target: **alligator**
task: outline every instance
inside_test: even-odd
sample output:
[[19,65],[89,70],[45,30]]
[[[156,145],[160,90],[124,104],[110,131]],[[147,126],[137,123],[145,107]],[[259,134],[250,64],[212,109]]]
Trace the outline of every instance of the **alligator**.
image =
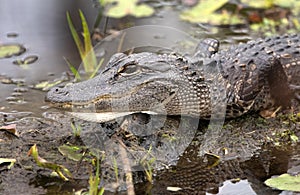
[[184,115],[206,119],[210,117],[213,112],[217,112],[216,116],[221,116],[225,114],[227,118],[235,118],[251,111],[274,110],[281,106],[288,107],[293,100],[300,100],[300,34],[284,35],[251,41],[232,46],[219,52],[219,42],[214,39],[205,39],[201,41],[192,57],[172,53],[168,54],[161,54],[145,52],[131,54],[117,53],[112,56],[107,65],[99,75],[91,79],[63,87],[52,88],[47,94],[45,100],[60,108],[69,109],[79,109],[88,108],[92,105],[97,113],[114,112],[150,112],[158,114],[177,115]]
[[[194,194],[217,188],[224,180],[236,178],[246,178],[256,186],[257,178],[262,181],[271,176],[282,173],[273,172],[279,164],[261,160],[266,155],[272,154],[262,146],[279,130],[274,128],[266,128],[255,120],[244,119],[239,120],[237,125],[232,119],[226,130],[215,136],[216,144],[208,149],[213,149],[211,154],[217,154],[222,157],[222,161],[211,164],[208,158],[215,155],[199,156],[199,150],[203,150],[202,146],[203,142],[211,141],[210,137],[202,133],[206,131],[205,125],[194,124],[194,118],[207,119],[213,115],[217,117],[224,115],[229,118],[237,117],[252,111],[275,110],[280,106],[289,106],[292,101],[299,100],[300,84],[300,34],[278,36],[249,42],[233,46],[225,50],[219,50],[219,42],[214,39],[205,39],[200,42],[191,57],[172,53],[168,54],[161,54],[145,52],[130,54],[118,53],[112,56],[107,65],[99,75],[89,80],[61,87],[54,87],[47,94],[45,100],[60,108],[74,111],[78,109],[85,113],[94,109],[99,113],[137,113],[141,112],[174,115],[187,115],[187,121],[183,122],[178,120],[186,117],[167,117],[161,128],[158,124],[160,116],[150,116],[154,125],[140,124],[133,120],[134,114],[125,118],[125,123],[108,128],[99,128],[98,125],[103,125],[107,123],[95,123],[95,127],[90,125],[80,125],[88,138],[93,148],[97,148],[103,145],[108,146],[115,141],[113,136],[117,135],[117,144],[122,140],[121,146],[125,146],[129,156],[133,154],[144,154],[141,158],[155,156],[158,163],[162,162],[166,165],[177,165],[156,174],[159,187],[156,194],[161,194],[161,189],[165,190],[164,194],[168,194],[167,187],[176,185],[182,189],[182,194],[192,193]],[[163,139],[166,132],[173,138],[186,140],[181,142],[168,142]],[[111,184],[112,175],[107,168],[107,175],[104,174],[104,182]],[[194,138],[191,142],[187,133],[196,128],[201,128],[197,133],[190,133]],[[105,151],[107,156],[113,155],[118,156],[115,150],[109,148]],[[110,138],[104,143],[99,143],[98,138],[106,136]],[[222,151],[227,148],[229,154],[220,155],[214,151]],[[189,146],[184,152],[180,153],[180,147],[185,148],[184,142]],[[139,133],[141,129],[147,132],[156,132],[145,135]],[[268,159],[286,159],[271,155]],[[181,155],[178,162],[174,150]],[[127,130],[130,138],[121,135]],[[152,151],[149,155],[149,145],[153,146]],[[153,151],[159,151],[163,153],[159,155]],[[107,166],[114,163],[102,163]],[[165,147],[171,143],[173,147]],[[286,161],[281,164],[287,165]]]

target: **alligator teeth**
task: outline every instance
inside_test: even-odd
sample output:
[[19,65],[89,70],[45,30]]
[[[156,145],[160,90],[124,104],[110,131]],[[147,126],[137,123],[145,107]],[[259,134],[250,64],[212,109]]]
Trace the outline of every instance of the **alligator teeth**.
[[67,114],[86,121],[95,122],[101,123],[106,122],[122,117],[132,114],[137,113],[142,113],[154,115],[158,115],[157,114],[156,112],[148,111],[142,111],[140,112],[109,112],[97,113],[79,112],[67,112]]

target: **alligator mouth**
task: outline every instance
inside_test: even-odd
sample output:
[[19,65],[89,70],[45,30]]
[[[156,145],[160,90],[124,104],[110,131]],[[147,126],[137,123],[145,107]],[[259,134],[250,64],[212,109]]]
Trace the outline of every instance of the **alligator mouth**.
[[91,106],[92,104],[93,103],[88,103],[84,102],[83,104],[83,102],[79,103],[78,101],[78,103],[72,102],[65,102],[59,103],[55,102],[54,104],[54,102],[50,102],[50,106],[52,107],[61,108],[67,110],[71,110],[73,108],[79,108],[77,109],[83,108],[87,108]]
[[83,101],[74,101],[76,100],[61,102],[50,102],[51,105],[63,108],[69,108],[73,107],[84,108],[101,101],[107,101],[112,100],[116,98],[120,98],[120,97],[108,95],[104,95],[97,97],[91,100]]
[[94,106],[96,103],[103,102],[109,102],[119,98],[121,97],[114,97],[110,95],[103,95],[105,96],[100,96],[95,98],[95,99],[87,101],[77,101],[59,102],[50,102],[50,106],[58,108],[61,108],[65,110],[69,111],[73,109],[77,109],[75,110],[82,109],[87,109],[92,107],[90,106]]
[[146,82],[135,88],[130,90],[124,91],[122,93],[116,94],[109,94],[99,95],[90,100],[86,100],[78,101],[74,100],[62,102],[56,101],[58,102],[51,102],[50,100],[50,104],[51,106],[65,109],[70,110],[72,109],[89,108],[93,105],[98,104],[102,102],[109,102],[117,101],[124,98],[129,97],[135,93],[149,83],[150,82]]

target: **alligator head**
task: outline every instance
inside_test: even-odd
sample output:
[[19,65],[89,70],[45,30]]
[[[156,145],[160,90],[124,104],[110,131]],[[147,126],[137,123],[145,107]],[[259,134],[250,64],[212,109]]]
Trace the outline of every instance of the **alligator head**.
[[152,111],[159,114],[178,115],[190,115],[194,116],[209,115],[210,111],[210,106],[209,87],[204,79],[202,74],[199,69],[190,65],[187,60],[174,54],[166,55],[161,55],[144,52],[140,53],[127,55],[120,53],[113,55],[104,70],[97,76],[91,79],[60,88],[52,88],[48,93],[45,100],[56,106],[63,108],[83,108],[92,105],[97,113],[108,112],[135,112]]

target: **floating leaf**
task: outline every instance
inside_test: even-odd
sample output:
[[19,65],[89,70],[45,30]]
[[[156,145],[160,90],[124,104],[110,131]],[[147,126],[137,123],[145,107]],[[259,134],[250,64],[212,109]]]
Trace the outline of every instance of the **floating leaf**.
[[255,8],[259,8],[266,9],[271,7],[274,6],[274,0],[259,0],[261,1],[253,0],[241,0],[241,2],[251,7]]
[[198,5],[187,11],[183,12],[180,16],[181,20],[186,20],[190,22],[198,23],[199,22],[203,23],[222,24],[236,24],[244,22],[236,15],[231,14],[228,12],[224,11],[221,13],[214,13],[229,1],[227,0],[209,0],[211,1],[205,0],[207,1],[201,1]]
[[[147,5],[143,4],[137,4],[138,2],[138,0],[126,0],[128,1],[120,0],[116,0],[114,1],[118,3],[116,5],[109,8],[106,14],[107,16],[115,18],[119,18],[123,17],[127,15],[132,15],[136,17],[143,17],[150,16],[154,13],[154,9],[151,7]],[[110,2],[112,1],[107,1]]]
[[56,172],[63,180],[68,181],[69,179],[62,173],[64,172],[69,177],[71,177],[71,175],[70,171],[66,168],[64,166],[49,162],[46,160],[42,158],[38,155],[38,150],[36,144],[34,144],[30,149],[28,153],[28,156],[32,155],[34,159],[38,166],[45,168],[51,169],[52,170]]
[[298,176],[292,176],[288,174],[283,174],[277,177],[268,179],[264,182],[267,186],[275,188],[281,190],[293,191],[300,192],[300,177]]
[[20,55],[26,51],[26,50],[22,45],[16,44],[2,44],[4,45],[0,45],[0,58],[5,58],[10,57],[14,55]]
[[149,7],[148,5],[142,4],[143,5],[135,6],[133,9],[132,13],[131,14],[136,17],[144,17],[152,15],[154,12],[153,8]]
[[35,89],[43,89],[41,90],[46,91],[55,86],[63,82],[61,81],[63,80],[59,80],[55,81],[44,81],[39,83],[34,86]]
[[275,6],[275,5],[286,8],[295,8],[300,3],[299,0],[288,0],[290,1],[282,0],[259,0],[261,1],[253,0],[241,0],[241,2],[251,7],[256,8],[263,9],[267,9]]
[[38,59],[39,58],[35,55],[30,55],[32,56],[27,56],[26,58],[13,61],[13,64],[18,65],[24,65],[31,64],[37,61]]
[[[229,1],[227,0],[206,0],[198,3],[198,5],[194,7],[189,11],[187,12],[193,15],[196,14],[195,16],[199,14],[203,16],[204,15],[209,15],[213,13],[219,9]],[[199,11],[201,13],[196,13]]]

